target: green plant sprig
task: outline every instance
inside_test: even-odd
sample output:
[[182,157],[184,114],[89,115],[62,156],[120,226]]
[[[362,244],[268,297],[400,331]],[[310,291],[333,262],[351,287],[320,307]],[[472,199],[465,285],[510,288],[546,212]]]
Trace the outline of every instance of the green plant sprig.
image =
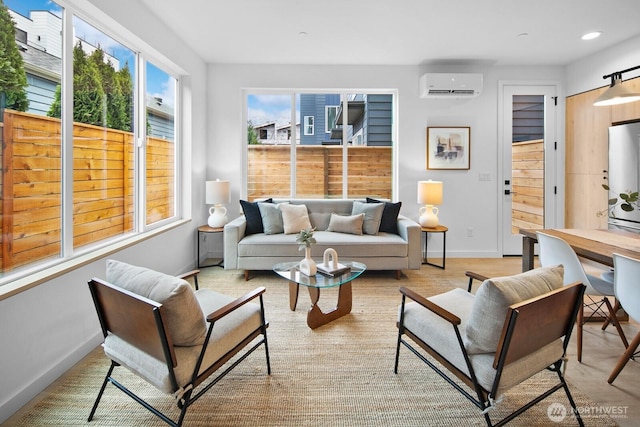
[[[627,190],[627,192],[618,193],[616,197],[612,197],[608,199],[608,207],[601,211],[597,212],[597,216],[600,217],[607,215],[615,219],[615,213],[614,211],[615,207],[619,205],[622,210],[626,212],[631,212],[636,209],[640,209],[639,196],[639,192]],[[611,190],[608,185],[602,183],[602,187],[609,192],[615,195],[616,193]]]
[[299,243],[299,250],[303,250],[303,249],[311,247],[311,245],[316,243],[316,239],[312,236],[315,230],[314,228],[310,228],[302,230],[298,233],[296,238],[296,242]]

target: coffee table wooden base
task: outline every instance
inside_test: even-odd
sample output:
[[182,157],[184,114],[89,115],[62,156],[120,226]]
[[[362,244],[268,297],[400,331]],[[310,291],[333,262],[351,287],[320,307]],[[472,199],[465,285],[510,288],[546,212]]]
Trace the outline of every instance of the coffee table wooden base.
[[[352,308],[352,291],[351,282],[340,285],[338,292],[338,299],[336,308],[326,313],[322,311],[317,304],[320,297],[320,288],[308,287],[312,305],[309,310],[307,316],[307,325],[312,329],[317,328],[343,316],[350,313]],[[290,281],[289,285],[290,307],[293,312],[296,308],[299,289],[299,284]]]

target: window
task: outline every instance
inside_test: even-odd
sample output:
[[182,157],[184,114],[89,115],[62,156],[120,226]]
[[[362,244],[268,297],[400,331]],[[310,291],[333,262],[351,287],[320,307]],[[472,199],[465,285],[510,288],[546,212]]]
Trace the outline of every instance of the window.
[[[365,94],[292,92],[265,95],[247,94],[246,120],[249,124],[247,131],[247,196],[250,200],[278,196],[305,198],[357,198],[372,197],[392,199],[393,159],[393,111],[394,95],[389,93],[369,93]],[[250,123],[275,123],[276,127],[288,126],[293,136],[275,148],[264,141],[254,144],[251,135],[258,132],[259,127]],[[308,131],[308,127],[313,127],[315,119],[324,124],[326,132],[314,133]],[[302,136],[299,132],[298,117],[302,117]],[[297,125],[294,129],[290,124],[295,120]]]
[[325,108],[325,133],[331,133],[332,129],[336,128],[336,118],[338,110],[338,106],[327,105]]
[[305,116],[304,119],[304,135],[314,135],[314,116]]
[[[9,97],[12,101],[0,116],[4,128],[3,155],[5,161],[12,159],[10,168],[3,170],[1,212],[2,240],[0,284],[129,236],[175,220],[179,217],[176,200],[177,162],[179,143],[176,137],[176,103],[178,82],[165,67],[143,60],[142,55],[74,14],[72,10],[46,0],[34,0],[13,6],[21,10],[9,11],[18,29],[15,34],[27,40],[15,40],[25,64],[15,68],[25,75],[26,86]],[[73,45],[72,71],[63,73],[63,44]],[[64,31],[62,16],[72,14],[72,31]],[[46,68],[37,65],[40,57],[47,57]],[[139,87],[144,88],[145,96],[135,97]]]

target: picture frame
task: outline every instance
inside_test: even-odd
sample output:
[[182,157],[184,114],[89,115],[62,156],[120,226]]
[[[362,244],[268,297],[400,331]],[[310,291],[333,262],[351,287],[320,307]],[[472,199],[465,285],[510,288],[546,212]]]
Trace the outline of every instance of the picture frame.
[[426,144],[426,157],[427,169],[434,170],[470,170],[470,127],[427,127]]

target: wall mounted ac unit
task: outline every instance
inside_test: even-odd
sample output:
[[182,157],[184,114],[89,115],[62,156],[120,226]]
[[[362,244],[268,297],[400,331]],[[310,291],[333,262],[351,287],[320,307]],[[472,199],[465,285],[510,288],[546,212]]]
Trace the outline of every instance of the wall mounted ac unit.
[[471,98],[477,96],[481,93],[483,85],[483,75],[479,73],[427,73],[420,77],[420,98]]

